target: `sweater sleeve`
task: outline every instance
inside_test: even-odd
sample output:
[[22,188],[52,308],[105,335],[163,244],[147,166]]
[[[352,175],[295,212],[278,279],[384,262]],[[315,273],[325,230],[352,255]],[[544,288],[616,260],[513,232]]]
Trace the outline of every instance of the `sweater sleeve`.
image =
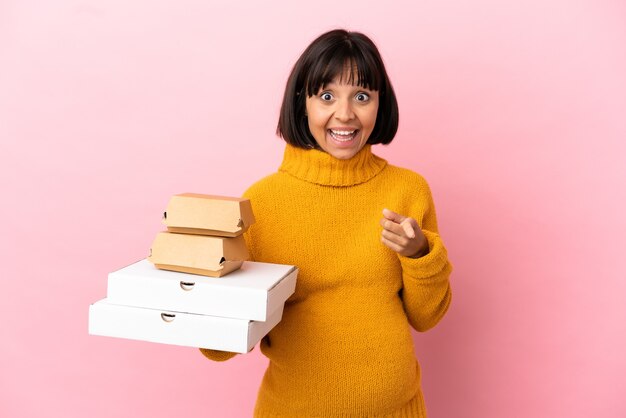
[[439,234],[433,198],[428,184],[424,180],[420,200],[414,204],[421,206],[409,215],[415,217],[429,243],[429,253],[419,258],[412,258],[398,255],[402,269],[403,290],[401,294],[405,311],[412,327],[421,332],[426,331],[434,327],[446,313],[451,301],[451,291],[449,279],[452,270],[452,266],[448,259],[447,251]]

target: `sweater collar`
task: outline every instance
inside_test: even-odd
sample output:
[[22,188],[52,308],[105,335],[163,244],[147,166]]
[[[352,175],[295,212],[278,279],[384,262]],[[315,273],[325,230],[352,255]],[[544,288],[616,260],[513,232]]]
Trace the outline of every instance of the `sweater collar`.
[[366,182],[375,176],[386,166],[387,161],[371,153],[371,144],[366,144],[352,159],[344,160],[338,159],[321,150],[300,148],[287,144],[285,149],[283,161],[278,171],[285,172],[295,177],[312,183],[329,186],[350,186]]

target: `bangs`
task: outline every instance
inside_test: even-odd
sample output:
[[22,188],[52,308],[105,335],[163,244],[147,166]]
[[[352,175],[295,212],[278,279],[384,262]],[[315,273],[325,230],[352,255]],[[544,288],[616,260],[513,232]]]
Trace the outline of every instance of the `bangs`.
[[373,91],[380,91],[382,79],[381,73],[375,57],[363,54],[359,48],[354,48],[352,44],[342,42],[325,50],[319,58],[313,64],[308,73],[303,86],[307,96],[311,96],[316,95],[320,88],[324,88],[338,77],[340,83],[345,83],[356,86],[360,86]]

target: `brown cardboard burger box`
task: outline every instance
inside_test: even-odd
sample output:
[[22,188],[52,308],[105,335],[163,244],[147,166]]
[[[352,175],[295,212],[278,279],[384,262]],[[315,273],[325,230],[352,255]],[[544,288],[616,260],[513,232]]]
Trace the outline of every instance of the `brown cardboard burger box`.
[[176,194],[171,198],[163,215],[163,224],[167,226],[168,231],[178,233],[208,235],[231,237],[239,236],[249,228],[255,221],[250,201],[250,199],[191,193]]
[[220,277],[240,268],[243,263],[249,256],[245,241],[242,235],[235,237],[225,237],[159,232],[152,244],[148,260],[155,264],[157,268],[213,277]]

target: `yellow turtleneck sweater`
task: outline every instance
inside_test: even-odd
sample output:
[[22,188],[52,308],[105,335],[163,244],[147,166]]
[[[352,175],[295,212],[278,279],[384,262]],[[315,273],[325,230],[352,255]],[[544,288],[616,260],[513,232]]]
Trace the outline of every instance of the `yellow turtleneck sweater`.
[[[420,387],[420,370],[416,359],[409,325],[419,331],[425,331],[437,324],[449,307],[451,294],[448,278],[452,269],[438,231],[434,205],[428,184],[420,174],[393,166],[373,154],[368,144],[350,160],[339,160],[320,150],[306,150],[287,145],[280,170],[252,185],[244,195],[251,199],[256,222],[245,235],[253,260],[257,261],[296,265],[300,269],[295,292],[286,302],[282,320],[261,342],[261,350],[270,360],[259,391],[254,417],[413,417],[426,418],[426,413]],[[429,242],[429,253],[417,259],[401,256],[382,244],[380,220],[384,208],[415,218]],[[201,349],[206,356],[214,360],[226,360],[235,354]]]

